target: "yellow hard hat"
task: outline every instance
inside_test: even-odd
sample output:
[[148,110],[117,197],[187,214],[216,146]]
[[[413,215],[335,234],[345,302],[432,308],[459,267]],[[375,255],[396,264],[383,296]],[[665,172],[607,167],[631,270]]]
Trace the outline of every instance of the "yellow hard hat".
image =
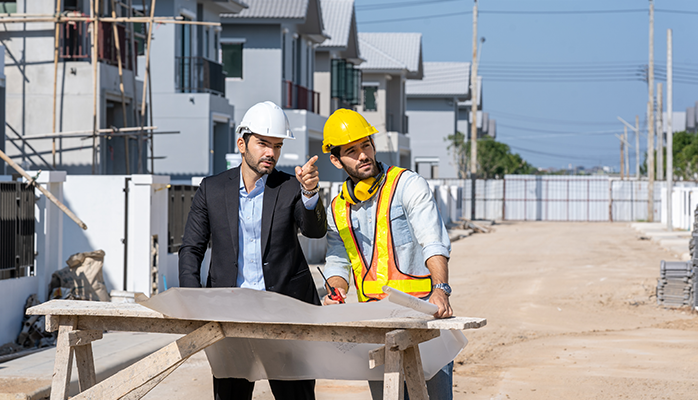
[[323,144],[322,149],[324,153],[329,153],[333,147],[344,145],[369,136],[379,131],[369,123],[366,120],[362,115],[352,110],[346,109],[338,109],[329,117],[324,126],[323,135]]

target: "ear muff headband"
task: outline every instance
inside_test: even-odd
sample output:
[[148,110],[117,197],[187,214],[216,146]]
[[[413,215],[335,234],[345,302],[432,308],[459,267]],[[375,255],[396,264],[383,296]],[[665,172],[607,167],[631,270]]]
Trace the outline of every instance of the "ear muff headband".
[[362,180],[355,184],[349,177],[342,186],[342,195],[343,199],[351,204],[356,204],[371,199],[378,191],[378,189],[385,180],[385,172],[383,170],[377,177],[370,177]]

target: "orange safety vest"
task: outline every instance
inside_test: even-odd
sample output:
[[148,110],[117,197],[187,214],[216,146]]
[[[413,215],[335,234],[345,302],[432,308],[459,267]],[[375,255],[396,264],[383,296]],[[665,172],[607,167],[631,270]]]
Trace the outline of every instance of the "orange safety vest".
[[385,181],[377,195],[376,222],[371,264],[368,266],[357,242],[351,223],[351,204],[344,200],[341,194],[335,197],[332,203],[332,211],[336,227],[345,247],[353,270],[359,301],[363,302],[383,299],[386,295],[381,288],[385,285],[422,299],[429,295],[432,287],[430,275],[422,275],[418,276],[406,274],[400,271],[392,237],[392,229],[390,221],[390,207],[397,187],[398,181],[405,169],[392,166],[387,171]]

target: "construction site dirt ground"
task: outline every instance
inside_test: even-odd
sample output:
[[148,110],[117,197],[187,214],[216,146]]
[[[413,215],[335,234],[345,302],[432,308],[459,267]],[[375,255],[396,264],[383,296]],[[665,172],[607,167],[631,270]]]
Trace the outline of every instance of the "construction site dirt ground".
[[[453,243],[450,265],[451,301],[456,316],[487,317],[488,325],[478,330],[464,331],[470,342],[456,359],[454,378],[454,398],[477,399],[697,399],[698,393],[698,315],[689,309],[666,309],[656,305],[655,290],[661,259],[671,260],[676,258],[656,243],[640,239],[640,234],[625,223],[589,223],[507,222],[494,226],[494,233],[474,235]],[[183,365],[148,395],[145,399],[211,398],[212,386],[210,371],[204,355],[200,354]],[[371,399],[366,382],[327,381],[319,380],[316,387],[317,399]],[[273,399],[266,382],[258,382],[254,399]]]

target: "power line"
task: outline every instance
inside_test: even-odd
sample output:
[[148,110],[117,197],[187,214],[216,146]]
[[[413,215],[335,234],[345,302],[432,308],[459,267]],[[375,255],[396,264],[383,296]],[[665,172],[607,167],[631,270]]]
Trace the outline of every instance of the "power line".
[[618,126],[618,122],[614,120],[613,122],[596,122],[584,121],[562,120],[552,119],[550,118],[534,117],[523,115],[493,110],[488,110],[491,115],[495,115],[499,118],[505,118],[520,119],[520,120],[536,122],[551,124],[563,124],[586,125],[611,125]]
[[542,152],[537,150],[533,150],[517,146],[513,146],[509,145],[510,148],[519,151],[540,155],[551,157],[564,159],[587,160],[597,160],[600,158],[606,158],[615,157],[615,155],[603,155],[601,156],[597,154],[591,155],[587,157],[581,157],[574,155],[561,154],[557,153],[552,153]]
[[[537,11],[515,10],[480,10],[478,14],[500,14],[523,15],[577,15],[600,14],[638,13],[643,12],[648,12],[648,9],[617,9],[615,10],[571,10],[565,11],[561,10],[557,11]],[[421,19],[440,18],[472,14],[472,11],[461,12],[410,17],[364,21],[359,21],[358,24],[370,24],[396,22],[415,20]],[[659,9],[655,9],[655,12],[689,15],[698,14],[698,11]],[[392,3],[397,6],[401,3]]]
[[359,21],[358,24],[371,24],[380,23],[395,22],[413,20],[435,18],[450,17],[455,16],[472,14],[472,11],[464,11],[466,12],[461,12],[444,14],[430,15],[414,17],[401,18],[380,20],[368,21]]
[[357,11],[372,10],[384,9],[395,8],[401,8],[405,7],[418,6],[430,5],[438,3],[444,3],[458,1],[460,0],[433,0],[431,1],[416,1],[398,2],[384,3],[361,5],[356,5],[355,8]]

